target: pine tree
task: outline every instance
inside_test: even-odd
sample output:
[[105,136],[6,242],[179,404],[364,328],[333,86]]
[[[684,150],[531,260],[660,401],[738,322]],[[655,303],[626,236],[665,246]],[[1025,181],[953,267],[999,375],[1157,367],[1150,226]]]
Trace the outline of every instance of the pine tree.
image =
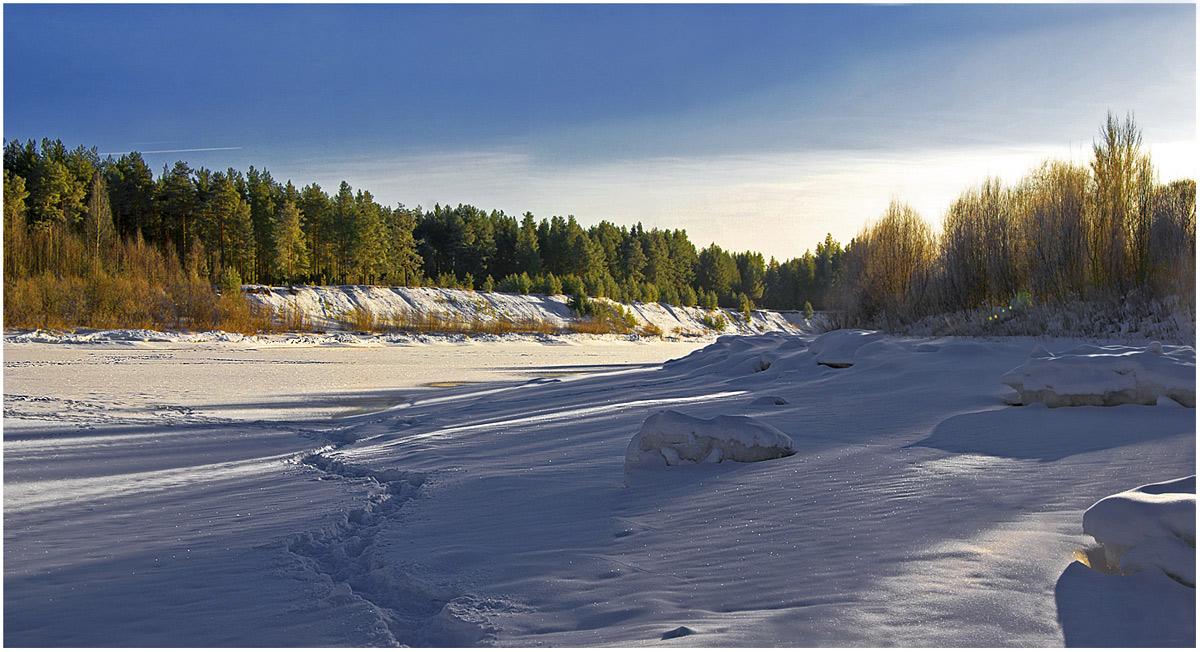
[[515,247],[516,252],[515,256],[518,271],[536,275],[541,272],[542,262],[539,252],[539,247],[537,233],[537,227],[532,214],[527,211],[523,216]]
[[346,283],[353,266],[353,227],[357,220],[355,199],[352,188],[346,181],[342,181],[337,194],[331,200],[329,225],[332,262],[329,272],[331,281]]
[[105,173],[115,225],[119,234],[129,236],[140,230],[153,233],[155,227],[154,220],[156,216],[153,207],[154,184],[153,175],[139,153],[135,152],[122,156],[114,162],[106,166]]
[[626,278],[635,283],[642,281],[645,277],[643,271],[647,264],[647,259],[642,250],[640,242],[635,238],[630,238],[624,246],[623,267],[623,271]]
[[273,236],[274,254],[271,273],[274,278],[290,284],[307,273],[309,265],[308,249],[301,227],[301,214],[294,201],[289,200],[284,203],[278,219],[275,223],[275,231]]
[[714,243],[699,253],[697,280],[701,288],[712,292],[718,297],[718,301],[723,301],[732,297],[733,290],[740,285],[740,278],[736,264],[732,256]]
[[275,224],[279,205],[278,196],[280,189],[266,170],[260,171],[251,166],[246,175],[246,191],[254,233],[256,266],[256,271],[259,276],[265,276],[277,250],[274,242]]
[[195,190],[191,176],[192,172],[187,163],[179,160],[169,172],[164,166],[164,171],[158,182],[155,196],[157,211],[160,217],[158,232],[153,234],[160,245],[170,241],[176,245],[178,257],[183,258],[190,246],[191,240],[196,235],[194,222],[197,205]]
[[81,208],[83,192],[75,189],[73,178],[64,164],[42,157],[39,171],[29,189],[29,208],[35,223],[40,224],[64,226],[71,226],[76,216],[83,212]]
[[323,283],[330,278],[333,262],[331,214],[329,198],[317,184],[310,184],[301,190],[298,205],[303,221],[303,227],[308,243],[311,276],[319,283]]
[[350,258],[354,279],[361,283],[372,284],[376,283],[381,273],[385,257],[383,238],[383,228],[378,204],[373,201],[372,195],[368,192],[359,190],[355,199],[354,220],[351,227],[352,231],[350,236],[351,248]]
[[414,233],[416,222],[415,211],[410,211],[401,204],[391,212],[387,219],[388,245],[386,271],[389,282],[411,287],[418,285],[420,281],[422,260],[418,253]]
[[253,274],[255,242],[249,206],[238,191],[233,180],[223,174],[214,174],[212,199],[208,208],[209,219],[205,229],[208,242],[206,248],[216,261],[212,268],[214,272],[229,268],[235,269],[242,280],[254,282]]

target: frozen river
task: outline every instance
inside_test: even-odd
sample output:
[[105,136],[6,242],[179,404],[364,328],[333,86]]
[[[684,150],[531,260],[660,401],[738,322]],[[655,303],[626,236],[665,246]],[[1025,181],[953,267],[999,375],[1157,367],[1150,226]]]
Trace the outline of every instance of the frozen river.
[[[1083,510],[1106,495],[1195,473],[1195,412],[1172,401],[1110,407],[1017,406],[1002,379],[1041,346],[1057,355],[1079,341],[897,339],[842,332],[820,337],[771,335],[723,339],[714,344],[567,338],[374,346],[286,344],[280,341],[68,344],[6,343],[4,350],[4,644],[11,646],[278,646],[441,645],[924,646],[1193,645],[1195,590],[1155,569],[1131,575],[1103,575],[1074,561],[1094,541],[1082,531]],[[650,416],[669,408],[700,420],[734,415],[787,435],[795,454],[765,461],[627,468],[625,448]],[[1186,360],[1191,348],[1168,347],[1164,360]],[[1116,347],[1101,353],[1115,360],[1142,350]]]

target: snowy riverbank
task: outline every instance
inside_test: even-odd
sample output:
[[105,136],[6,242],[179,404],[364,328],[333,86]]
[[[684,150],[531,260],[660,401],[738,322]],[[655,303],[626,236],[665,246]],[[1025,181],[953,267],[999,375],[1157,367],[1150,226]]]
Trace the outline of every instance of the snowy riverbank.
[[[96,339],[71,345],[5,338],[5,645],[16,646],[682,645],[687,646],[1194,646],[1195,607],[1194,538],[1178,524],[1194,523],[1194,483],[1147,486],[1195,474],[1195,411],[1180,405],[1194,395],[1194,348],[1057,339],[901,338],[839,330],[822,336],[773,333],[705,342],[608,338],[317,345],[274,341]],[[1152,370],[1132,392],[1120,385],[1127,362]],[[628,463],[633,449],[662,456],[663,464]],[[1108,573],[1075,561],[1118,556]],[[1136,399],[1132,404],[1073,406],[1118,395]],[[1158,529],[1145,519],[1164,507],[1172,516]],[[749,445],[774,445],[778,455],[749,455]],[[1066,396],[1067,407],[1049,408],[1035,399]],[[719,432],[727,424],[751,424],[741,435]]]
[[[519,294],[419,287],[352,286],[300,286],[288,287],[244,286],[251,301],[280,310],[298,310],[320,329],[336,329],[356,310],[364,310],[378,317],[393,315],[442,315],[447,321],[487,323],[503,319],[516,323],[531,321],[543,322],[557,329],[565,328],[577,318],[568,306],[569,297],[562,295]],[[752,334],[771,331],[794,332],[813,332],[822,327],[822,320],[806,320],[799,312],[753,311],[748,322],[740,312],[726,309],[708,311],[701,308],[672,306],[666,303],[636,303],[619,304],[636,319],[635,330],[651,324],[665,335],[701,336],[723,334]],[[712,322],[718,316],[724,324],[722,328],[714,328],[703,321],[707,315]]]

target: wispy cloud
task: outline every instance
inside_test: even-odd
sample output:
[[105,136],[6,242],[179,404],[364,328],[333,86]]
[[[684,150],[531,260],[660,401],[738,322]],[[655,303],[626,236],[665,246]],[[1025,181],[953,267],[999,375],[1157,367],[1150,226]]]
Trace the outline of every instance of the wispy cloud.
[[244,149],[239,146],[237,147],[220,147],[198,148],[171,149],[159,150],[131,150],[119,152],[108,152],[99,154],[102,156],[117,156],[127,154],[136,151],[141,154],[156,154],[179,153],[220,151],[239,150]]

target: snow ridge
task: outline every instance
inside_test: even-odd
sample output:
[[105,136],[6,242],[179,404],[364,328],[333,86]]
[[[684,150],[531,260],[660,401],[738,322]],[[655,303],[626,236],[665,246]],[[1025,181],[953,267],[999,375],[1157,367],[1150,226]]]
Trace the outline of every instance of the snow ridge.
[[427,478],[426,474],[390,469],[376,470],[343,462],[329,455],[327,448],[303,457],[301,463],[334,478],[365,483],[370,495],[363,506],[346,512],[325,529],[293,536],[285,545],[295,567],[287,575],[324,586],[326,595],[317,606],[324,607],[360,600],[371,605],[387,629],[376,637],[377,645],[444,646],[456,647],[478,645],[490,639],[494,633],[485,622],[475,617],[474,598],[436,579],[422,577],[419,568],[406,568],[398,561],[399,555],[378,549],[376,537],[387,521],[397,516],[409,501],[419,497]]

